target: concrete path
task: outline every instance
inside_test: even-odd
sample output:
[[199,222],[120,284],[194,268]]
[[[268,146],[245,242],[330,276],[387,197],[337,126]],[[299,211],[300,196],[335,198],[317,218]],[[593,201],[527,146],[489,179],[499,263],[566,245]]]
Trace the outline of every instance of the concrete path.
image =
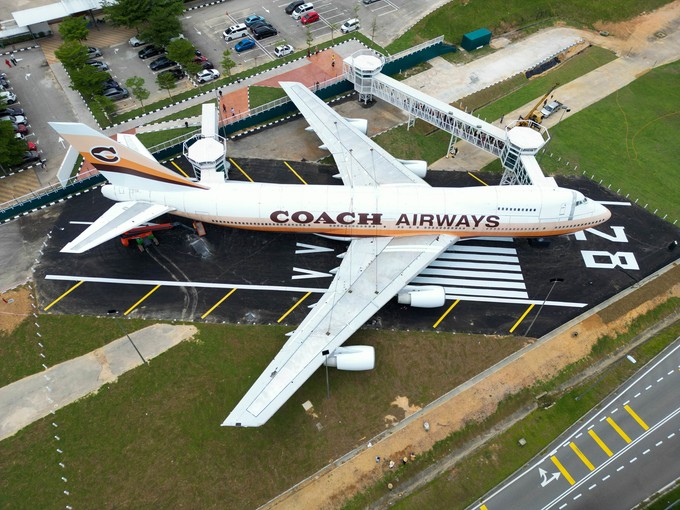
[[[73,402],[99,389],[102,385],[113,382],[122,374],[142,364],[142,360],[127,337],[123,337],[80,357],[56,365],[44,371],[25,378],[0,389],[0,441],[13,435],[24,427]],[[147,361],[195,335],[197,331],[195,326],[176,326],[165,324],[157,324],[128,335]]]

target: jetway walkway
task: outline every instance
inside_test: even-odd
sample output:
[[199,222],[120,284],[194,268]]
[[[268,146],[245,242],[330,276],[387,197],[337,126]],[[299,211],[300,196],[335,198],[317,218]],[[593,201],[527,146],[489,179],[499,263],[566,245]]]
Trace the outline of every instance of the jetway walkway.
[[546,128],[530,121],[522,121],[522,125],[518,125],[517,121],[511,123],[504,129],[500,128],[404,84],[385,75],[380,72],[385,62],[385,57],[372,50],[362,50],[343,60],[344,77],[353,83],[361,101],[368,102],[378,98],[402,109],[409,114],[409,127],[419,118],[442,130],[451,133],[449,152],[453,151],[453,146],[459,139],[467,142],[500,158],[504,168],[504,173],[501,181],[501,185],[526,185],[555,186],[554,179],[544,176],[535,158],[539,150],[549,141],[550,137]]

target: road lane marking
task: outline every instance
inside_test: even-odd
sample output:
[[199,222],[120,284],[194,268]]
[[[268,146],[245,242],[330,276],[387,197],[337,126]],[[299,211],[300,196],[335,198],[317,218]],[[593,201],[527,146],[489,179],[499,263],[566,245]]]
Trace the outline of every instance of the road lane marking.
[[625,466],[620,466],[616,471],[618,472],[624,469]]
[[657,447],[659,446],[664,443],[663,442],[663,441],[660,441],[654,445]]
[[140,299],[126,311],[125,311],[123,315],[127,315],[130,313],[140,304],[159,288],[160,288],[160,285],[157,285],[152,289]]
[[606,419],[608,418],[605,416],[603,416],[599,421],[601,422],[605,420]]
[[566,503],[562,504],[562,505],[558,507],[558,510],[563,510],[567,505],[567,503]]
[[511,333],[513,333],[515,329],[516,329],[529,313],[533,308],[536,304],[531,304],[515,323],[509,331]]
[[171,163],[171,164],[177,168],[185,177],[190,178],[190,176],[184,172],[182,168],[177,165],[173,160]]
[[488,184],[476,176],[471,173],[472,172],[467,172],[469,176],[470,176],[482,184],[486,186],[488,186]]
[[627,405],[623,407],[626,409],[626,410],[635,420],[645,431],[649,429],[649,427],[637,414],[634,410]]
[[54,305],[69,294],[83,283],[84,283],[84,280],[81,280],[53,301],[43,309],[43,311],[47,311],[48,310]]
[[605,481],[611,477],[611,475],[609,475],[605,476],[602,480],[603,481]]
[[630,463],[632,463],[636,461],[637,459],[637,457],[632,458],[629,462]]
[[581,438],[580,437],[584,434],[582,432],[578,433],[575,437],[575,439]]
[[229,161],[246,177],[250,182],[254,182],[252,178],[231,158],[229,158]]
[[630,400],[628,400],[623,403],[624,407],[628,405],[630,402]]
[[589,434],[607,455],[609,457],[610,457],[614,454],[601,439],[593,430],[589,430]]
[[667,375],[670,375],[674,373],[675,372],[671,370],[671,371],[668,372]]
[[451,311],[455,306],[459,303],[460,299],[456,299],[453,303],[444,313],[436,322],[433,326],[435,330],[438,326]]
[[589,460],[573,442],[571,442],[570,445],[571,449],[574,451],[584,464],[588,467],[591,472],[595,469],[594,466]]
[[658,383],[662,381],[663,379],[663,377],[659,378],[656,382]]
[[287,163],[289,162],[284,161],[284,163],[303,184],[308,184],[292,167]]
[[235,288],[231,289],[231,290],[206,312],[201,316],[201,319],[204,319],[230,296],[238,289]]
[[672,433],[666,438],[670,439],[675,436],[675,433]]
[[551,459],[555,465],[569,483],[570,485],[574,485],[575,481],[568,471],[567,471],[557,458],[554,456],[552,456]]
[[591,490],[595,488],[596,486],[597,488],[597,484],[595,484],[591,485],[588,489],[589,490]]
[[480,510],[487,510],[489,509],[485,506],[487,505],[482,504],[484,505],[481,505]]
[[651,451],[652,450],[648,449],[644,451],[643,450],[643,455],[645,455]]
[[634,394],[634,398],[636,398],[640,396],[641,394],[639,391],[635,396]]
[[648,385],[645,389],[645,391],[646,391],[652,388],[652,385]]
[[616,413],[618,410],[618,408],[614,408],[612,411],[612,414]]
[[311,295],[311,292],[307,292],[304,296],[297,301],[292,307],[277,320],[277,323],[280,323],[282,321],[297,307],[308,297]]
[[627,443],[631,443],[631,438],[609,417],[608,416],[607,421],[614,429],[626,442]]

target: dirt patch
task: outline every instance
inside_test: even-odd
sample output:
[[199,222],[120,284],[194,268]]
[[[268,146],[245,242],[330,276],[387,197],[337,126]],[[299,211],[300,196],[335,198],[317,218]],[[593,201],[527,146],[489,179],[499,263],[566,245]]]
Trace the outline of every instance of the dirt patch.
[[34,306],[34,300],[27,287],[20,287],[5,292],[1,294],[2,299],[0,302],[0,331],[7,333],[11,333],[32,313]]

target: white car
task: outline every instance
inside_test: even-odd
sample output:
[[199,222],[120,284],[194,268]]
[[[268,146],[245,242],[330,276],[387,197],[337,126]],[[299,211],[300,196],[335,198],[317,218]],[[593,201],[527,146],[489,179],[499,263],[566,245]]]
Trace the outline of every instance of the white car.
[[280,45],[275,48],[274,53],[277,57],[283,57],[293,53],[294,52],[294,48],[290,45]]
[[134,47],[137,47],[142,46],[147,44],[146,42],[140,39],[136,36],[133,37],[129,39],[129,44]]
[[344,34],[360,29],[360,23],[358,19],[354,18],[346,21],[343,24],[340,28],[340,31]]
[[207,69],[197,73],[196,78],[199,83],[205,83],[216,79],[220,77],[219,71],[215,69]]
[[547,118],[558,110],[564,106],[561,102],[555,100],[545,105],[541,110],[541,114],[543,118]]

